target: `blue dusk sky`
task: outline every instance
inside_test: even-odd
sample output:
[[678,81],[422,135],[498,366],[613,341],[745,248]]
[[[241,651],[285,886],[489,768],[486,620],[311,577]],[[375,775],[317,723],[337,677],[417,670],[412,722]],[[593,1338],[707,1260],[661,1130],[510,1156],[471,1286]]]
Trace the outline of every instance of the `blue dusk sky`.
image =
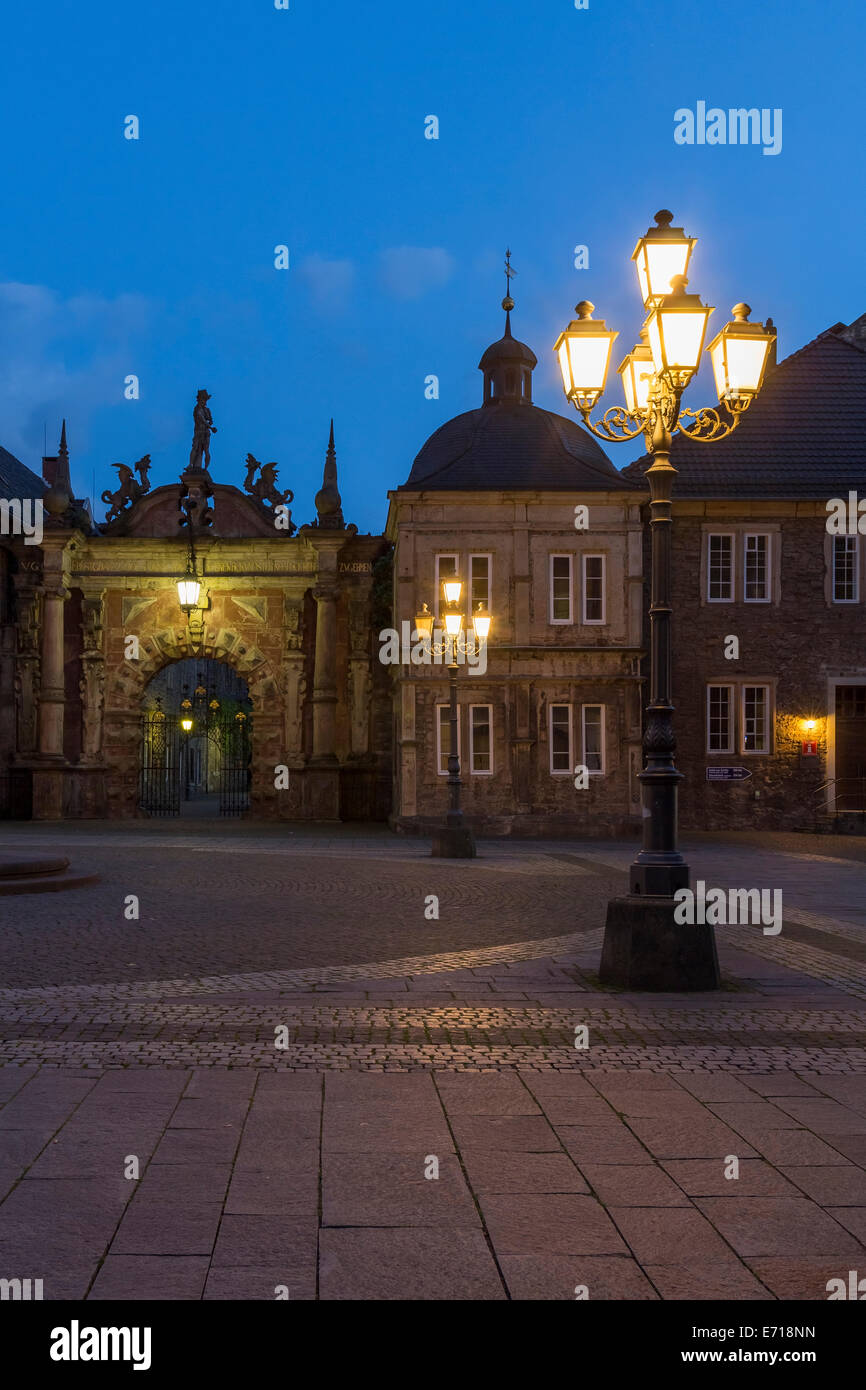
[[[864,217],[862,74],[866,27],[862,6],[783,0],[725,4],[596,0],[580,11],[571,0],[291,0],[284,11],[268,0],[151,0],[138,4],[49,2],[6,9],[0,107],[3,135],[3,215],[0,221],[0,443],[38,471],[44,431],[54,454],[62,415],[67,418],[75,491],[86,496],[117,484],[112,465],[152,454],[152,485],[174,481],[188,461],[195,391],[207,386],[214,418],[212,477],[242,486],[245,454],[277,462],[298,523],[311,520],[333,414],[345,518],[366,532],[382,530],[389,488],[402,484],[423,441],[446,419],[481,404],[480,354],[502,332],[503,258],[510,245],[515,268],[513,329],[537,354],[535,401],[567,414],[551,345],[583,297],[619,332],[616,363],[637,337],[642,315],[630,253],[660,207],[698,239],[689,286],[717,308],[713,332],[740,299],[777,322],[783,356],[839,320],[851,321],[866,310],[862,252]],[[760,146],[675,144],[675,110],[699,104],[782,110],[782,150],[766,155]],[[692,405],[714,401],[708,361],[690,393]],[[589,247],[589,270],[574,269],[574,246]],[[289,247],[290,269],[274,269],[274,247]],[[124,379],[135,374],[141,399],[124,400]],[[615,464],[623,467],[638,451],[611,445]],[[425,377],[439,377],[439,400],[425,400]],[[140,119],[140,139],[123,138],[128,115]],[[425,139],[425,117],[438,117],[439,140]],[[620,401],[616,376],[604,404]]]

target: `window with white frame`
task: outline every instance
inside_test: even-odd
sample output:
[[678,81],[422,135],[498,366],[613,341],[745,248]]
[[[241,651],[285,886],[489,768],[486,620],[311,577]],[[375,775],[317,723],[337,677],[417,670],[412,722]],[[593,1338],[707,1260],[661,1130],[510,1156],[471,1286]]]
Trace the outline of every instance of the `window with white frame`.
[[572,706],[568,704],[551,704],[549,708],[549,727],[550,771],[554,774],[566,774],[572,772]]
[[708,537],[707,564],[707,598],[709,602],[731,602],[734,597],[733,538],[731,534],[710,533]]
[[488,554],[473,554],[469,556],[470,566],[470,595],[471,607],[470,612],[475,612],[480,602],[489,612],[491,605],[491,583],[492,557]]
[[859,599],[858,565],[859,551],[857,536],[842,535],[833,537],[832,561],[833,565],[833,601],[837,603],[856,603]]
[[604,624],[606,616],[605,589],[605,555],[583,555],[582,560],[583,581],[582,585],[583,601],[583,624]]
[[445,580],[458,575],[458,555],[454,553],[436,554],[435,567],[435,610],[436,616],[441,616],[444,600],[442,589],[442,585]]
[[770,752],[769,687],[762,685],[742,685],[742,753],[750,753],[765,754]]
[[708,754],[772,754],[774,713],[772,686],[765,684],[755,684],[744,681],[731,684],[725,683],[707,685],[706,748]]
[[605,707],[601,705],[582,705],[582,731],[583,763],[590,774],[603,774],[605,770]]
[[493,773],[492,756],[492,705],[470,705],[470,773],[477,775],[489,775]]
[[550,555],[550,622],[555,624],[560,623],[572,623],[572,555],[568,554]]
[[744,535],[744,601],[749,602],[769,602],[771,597],[770,588],[770,536],[766,534],[748,534]]
[[[448,760],[451,750],[450,705],[437,705],[437,770],[439,775],[448,775]],[[460,711],[458,706],[457,735],[457,755],[460,759]]]
[[733,707],[734,687],[729,685],[709,685],[707,689],[707,751],[711,753],[734,753],[734,712]]

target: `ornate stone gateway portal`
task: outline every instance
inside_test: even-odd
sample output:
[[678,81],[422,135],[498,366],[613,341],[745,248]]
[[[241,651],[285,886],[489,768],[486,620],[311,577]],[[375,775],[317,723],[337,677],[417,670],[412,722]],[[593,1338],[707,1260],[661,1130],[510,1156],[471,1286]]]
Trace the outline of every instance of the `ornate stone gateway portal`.
[[[278,485],[278,464],[238,459],[239,486],[214,481],[210,472],[211,438],[215,433],[207,391],[198,392],[191,458],[178,483],[151,488],[147,453],[132,466],[117,463],[120,487],[104,495],[106,518],[99,524],[71,494],[65,433],[58,457],[44,459],[46,523],[41,551],[13,541],[9,560],[22,636],[15,658],[15,738],[9,760],[17,778],[25,777],[34,818],[140,816],[215,813],[334,821],[362,806],[387,815],[381,788],[390,785],[390,685],[373,637],[388,615],[374,612],[374,595],[389,593],[389,546],[381,536],[361,535],[343,520],[332,429],[313,521],[297,527],[289,507],[294,494]],[[189,660],[204,669],[217,662],[241,680],[248,704],[193,728],[188,742],[167,701],[160,722],[146,696],[151,681],[168,667]],[[341,786],[352,792],[341,805]]]

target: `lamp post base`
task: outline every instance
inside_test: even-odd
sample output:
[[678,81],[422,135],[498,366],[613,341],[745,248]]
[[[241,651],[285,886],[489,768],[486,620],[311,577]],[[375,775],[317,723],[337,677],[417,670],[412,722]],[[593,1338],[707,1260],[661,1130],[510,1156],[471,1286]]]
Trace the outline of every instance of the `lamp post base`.
[[473,833],[469,827],[465,826],[454,827],[449,826],[444,828],[439,828],[433,832],[433,844],[431,852],[432,857],[469,858],[476,858],[476,847]]
[[720,987],[720,975],[713,926],[680,924],[674,920],[675,903],[671,898],[629,896],[610,900],[608,908],[599,976],[602,984],[633,990],[671,993],[715,990]]

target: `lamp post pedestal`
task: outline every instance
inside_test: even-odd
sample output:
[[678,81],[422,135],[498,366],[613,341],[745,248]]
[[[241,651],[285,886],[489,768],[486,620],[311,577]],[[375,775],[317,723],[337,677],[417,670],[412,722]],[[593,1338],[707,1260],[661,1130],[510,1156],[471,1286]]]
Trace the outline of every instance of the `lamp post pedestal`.
[[626,989],[668,993],[717,990],[721,982],[713,926],[680,924],[673,919],[676,905],[671,897],[631,895],[609,901],[599,975],[600,983]]

